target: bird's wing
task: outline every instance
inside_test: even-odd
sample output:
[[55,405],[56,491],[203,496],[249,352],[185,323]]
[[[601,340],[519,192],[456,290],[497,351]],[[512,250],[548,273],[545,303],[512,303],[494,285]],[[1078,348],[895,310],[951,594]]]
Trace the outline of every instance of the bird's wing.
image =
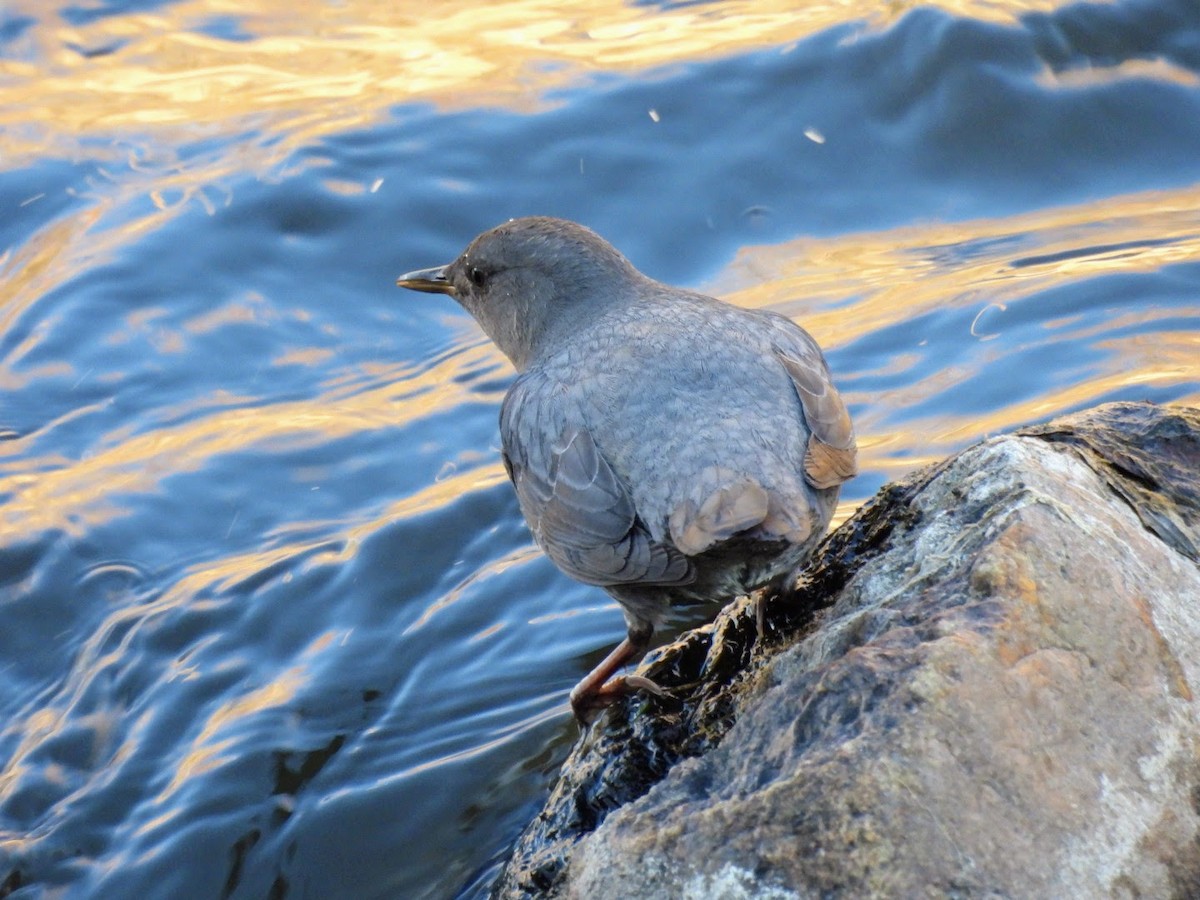
[[793,382],[802,407],[805,420],[811,432],[804,460],[805,478],[816,489],[833,488],[857,475],[857,451],[855,437],[848,410],[833,383],[824,357],[815,341],[802,329],[784,317],[773,317],[778,337],[775,344],[775,353]]
[[568,393],[548,379],[530,372],[517,381],[505,399],[501,413],[500,427],[505,466],[515,487],[521,510],[540,546],[562,571],[585,583],[606,586],[636,583],[670,585],[687,583],[693,576],[690,563],[677,549],[654,541],[636,512],[631,496],[604,456],[579,415],[573,415]]

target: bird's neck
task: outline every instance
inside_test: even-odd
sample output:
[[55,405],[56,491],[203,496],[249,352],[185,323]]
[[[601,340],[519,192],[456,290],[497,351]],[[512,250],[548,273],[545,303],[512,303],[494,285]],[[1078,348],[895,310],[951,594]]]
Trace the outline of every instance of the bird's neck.
[[614,324],[631,304],[636,302],[640,285],[631,281],[614,282],[610,281],[597,290],[582,291],[573,297],[570,303],[547,310],[538,327],[529,332],[531,337],[521,361],[509,354],[519,372],[557,357],[568,348],[574,348],[576,352],[587,352],[585,348],[606,342],[595,337],[614,330]]

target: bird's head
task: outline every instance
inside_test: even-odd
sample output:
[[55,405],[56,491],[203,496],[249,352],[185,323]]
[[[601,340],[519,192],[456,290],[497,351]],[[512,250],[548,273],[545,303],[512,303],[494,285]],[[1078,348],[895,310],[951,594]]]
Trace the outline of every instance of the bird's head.
[[551,352],[563,333],[576,328],[613,303],[620,303],[644,277],[612,246],[589,229],[569,221],[545,217],[515,218],[478,236],[456,260],[445,266],[412,272],[398,278],[398,285],[412,290],[452,295],[478,322],[485,332],[522,372],[540,353]]

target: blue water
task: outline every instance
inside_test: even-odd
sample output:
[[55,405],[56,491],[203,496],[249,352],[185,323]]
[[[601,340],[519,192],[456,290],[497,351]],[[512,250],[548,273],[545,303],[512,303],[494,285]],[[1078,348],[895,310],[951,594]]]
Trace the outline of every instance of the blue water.
[[0,12],[0,897],[445,897],[477,895],[544,796],[577,732],[565,706],[568,688],[623,635],[622,615],[603,592],[570,582],[534,550],[499,462],[495,419],[512,371],[451,300],[397,291],[399,272],[449,261],[474,234],[511,216],[535,213],[572,217],[600,231],[650,275],[795,316],[823,343],[858,424],[863,472],[843,493],[842,518],[886,482],[988,435],[1112,399],[1200,403],[1200,8],[1189,2],[947,4],[881,17],[875,5],[745,10],[739,3],[564,5],[561,22],[522,2],[398,12],[390,2],[253,2],[217,16],[190,2],[17,3]]

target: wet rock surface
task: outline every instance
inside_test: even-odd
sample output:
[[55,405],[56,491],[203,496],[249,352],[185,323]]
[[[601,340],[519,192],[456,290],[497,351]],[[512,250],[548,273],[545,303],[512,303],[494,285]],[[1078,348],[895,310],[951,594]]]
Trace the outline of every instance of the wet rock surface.
[[609,711],[575,747],[542,813],[527,828],[493,891],[498,897],[981,896],[1200,896],[1200,705],[1193,695],[1200,669],[1200,410],[1144,404],[1113,404],[987,441],[884,489],[831,537],[792,596],[767,606],[767,635],[759,643],[749,602],[741,601],[649,659],[642,671],[672,691],[669,699],[633,698]]

